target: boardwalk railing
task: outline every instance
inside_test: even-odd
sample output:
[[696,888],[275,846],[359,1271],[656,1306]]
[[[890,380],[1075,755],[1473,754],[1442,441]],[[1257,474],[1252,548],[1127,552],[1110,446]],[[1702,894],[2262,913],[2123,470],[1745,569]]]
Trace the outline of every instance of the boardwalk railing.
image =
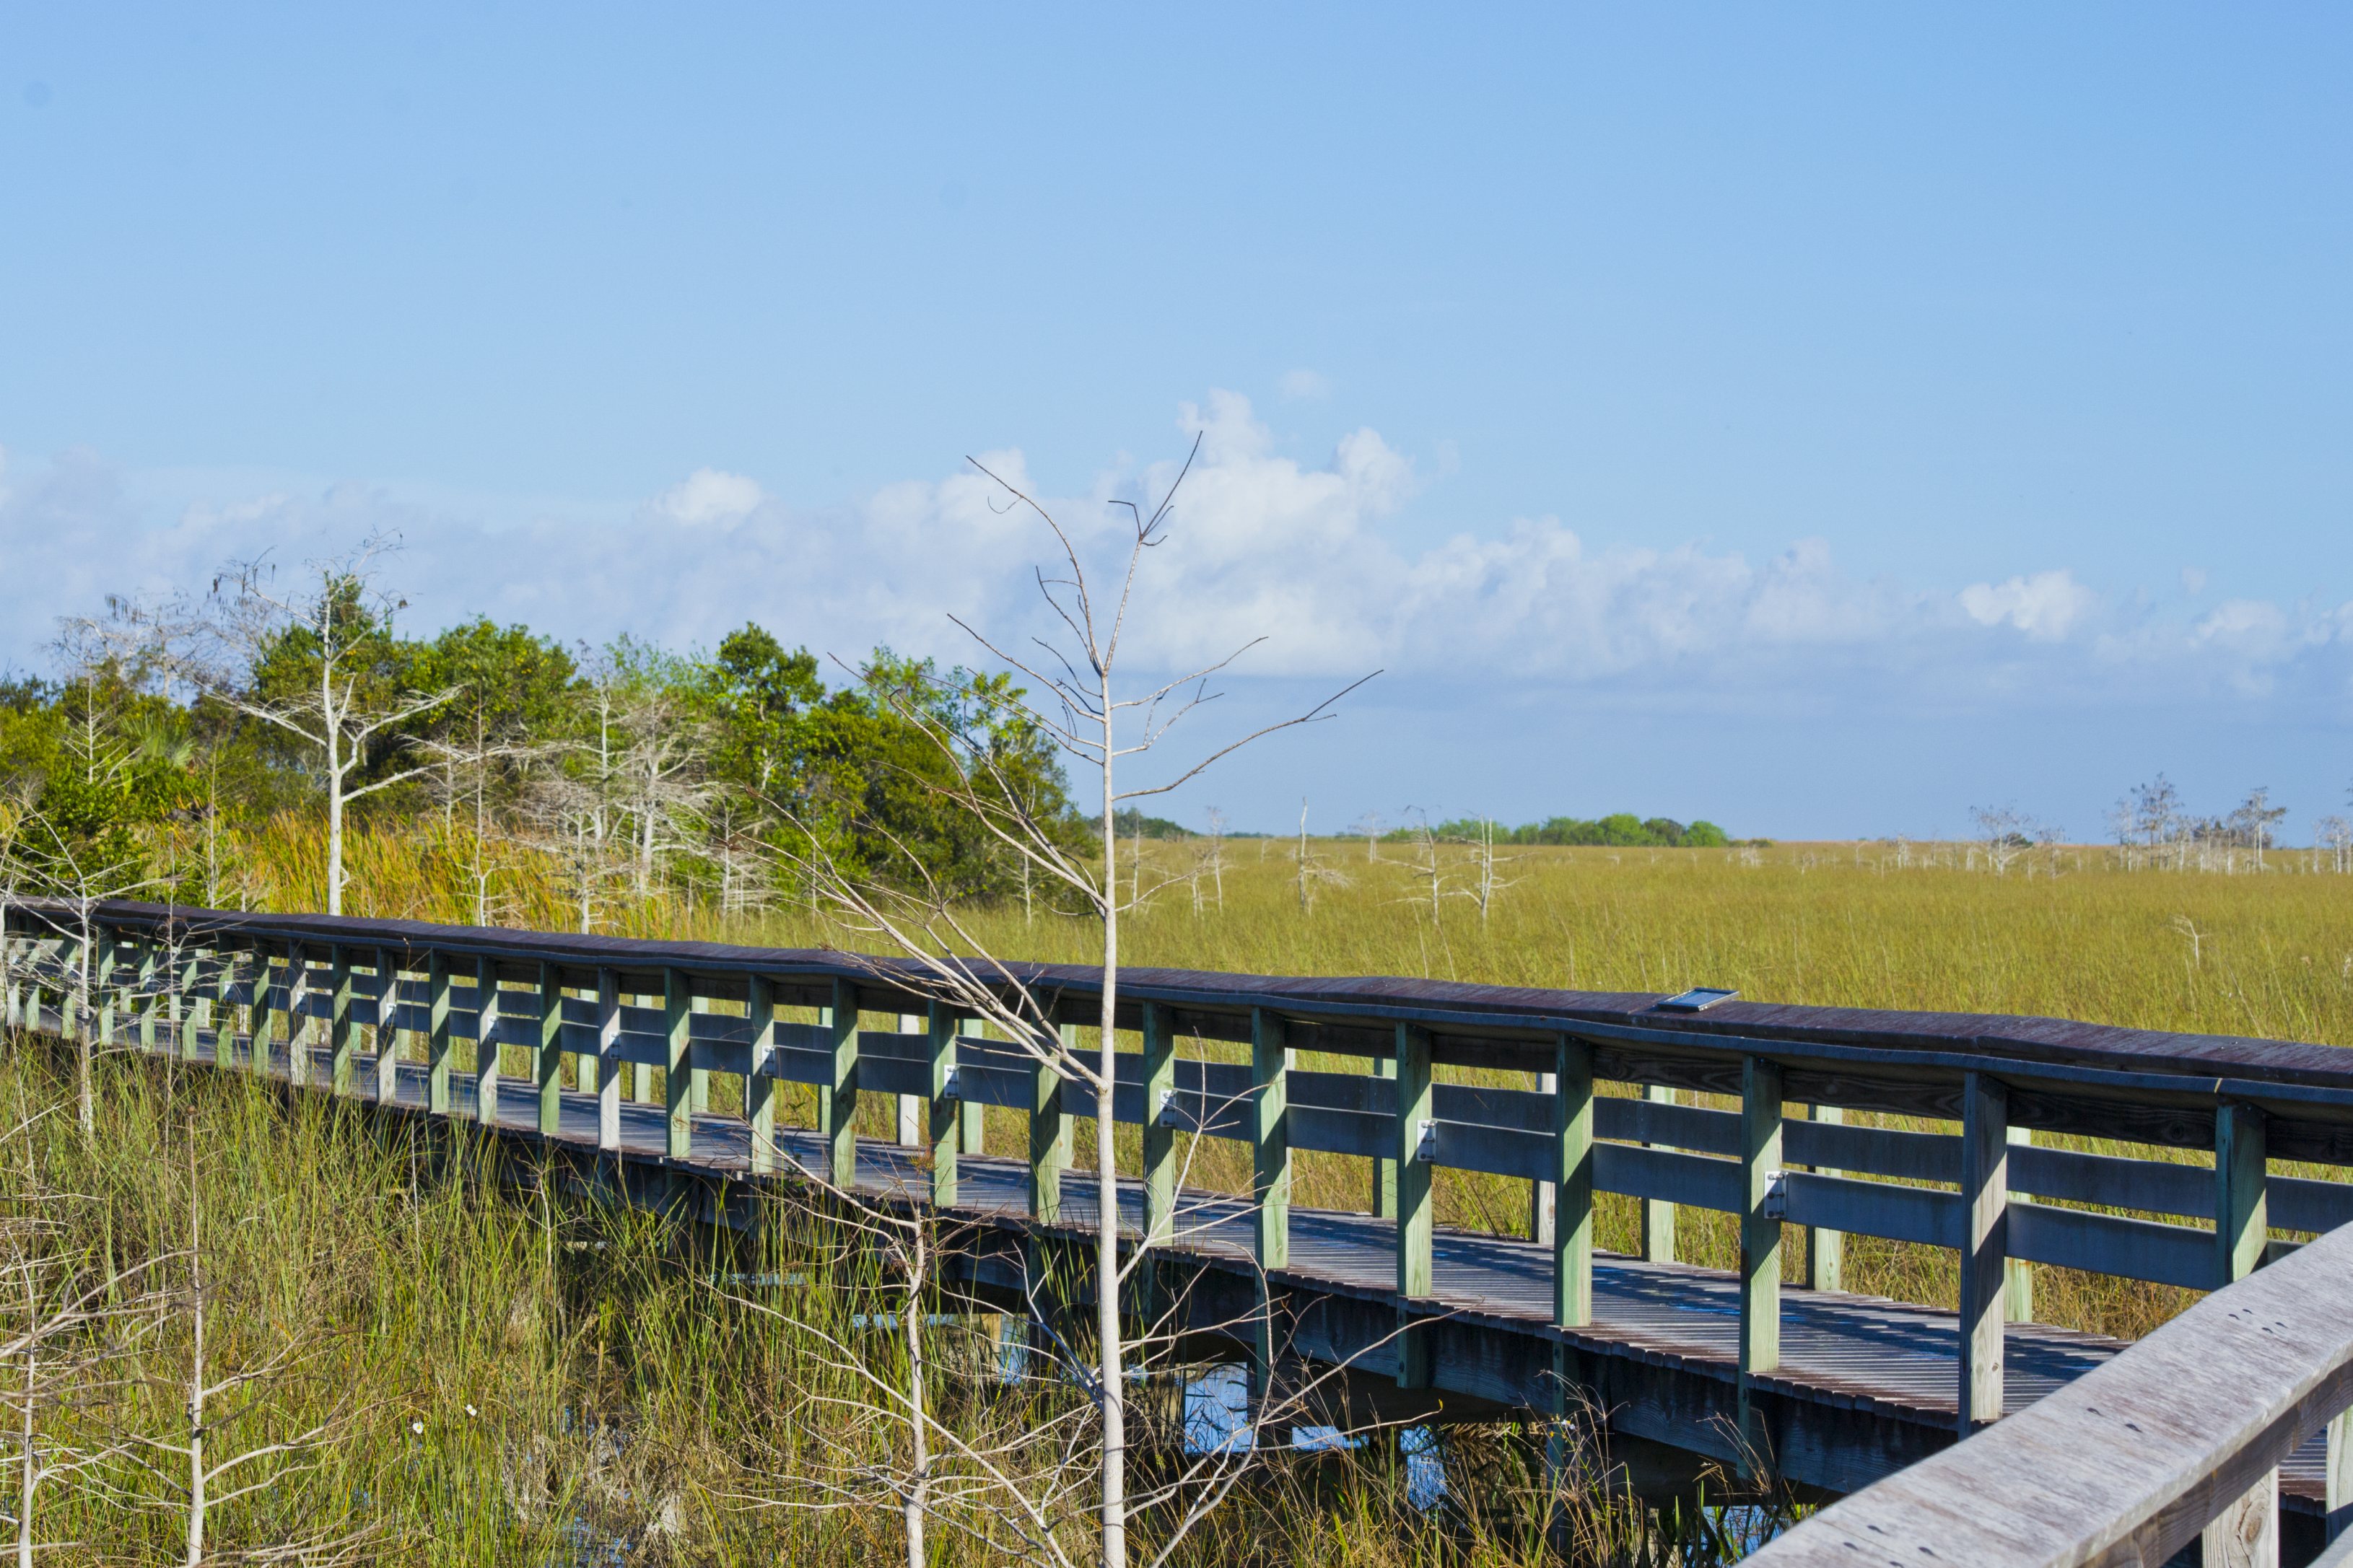
[[[1177,1205],[1180,1132],[1251,1145],[1248,1260],[1262,1291],[1295,1284],[1366,1310],[1366,1286],[1293,1264],[1293,1155],[1317,1150],[1370,1161],[1369,1208],[1395,1263],[1379,1307],[1395,1321],[1373,1339],[1324,1328],[1316,1353],[1380,1367],[1403,1388],[1452,1388],[1526,1405],[1600,1387],[1644,1437],[1847,1493],[2021,1405],[2005,1353],[2031,1315],[2033,1264],[2203,1289],[2229,1285],[2353,1217],[2353,1058],[2322,1045],[2120,1029],[2048,1019],[1888,1013],[1393,980],[1309,980],[1130,969],[1122,975],[1117,1120],[1144,1127],[1136,1225],[1161,1231]],[[265,1069],[332,1092],[395,1101],[405,1052],[421,1058],[423,1110],[567,1142],[565,1070],[594,1104],[594,1146],[615,1156],[719,1169],[722,1135],[751,1179],[778,1168],[778,1083],[814,1086],[818,1157],[837,1184],[860,1181],[861,1099],[892,1096],[936,1205],[975,1206],[959,1173],[987,1160],[981,1107],[1005,1106],[1027,1119],[1019,1217],[1032,1228],[1079,1223],[1061,1200],[1073,1121],[1095,1114],[1091,1092],[955,1014],[915,964],[857,955],[114,904],[17,904],[0,920],[10,1024],[78,1018],[100,1040]],[[1654,1270],[1639,1278],[1651,1294],[1715,1290],[1737,1327],[1726,1357],[1641,1342],[1596,1313],[1593,1204],[1603,1192],[1641,1200],[1643,1260],[1607,1259],[1613,1289],[1674,1258],[1677,1205],[1736,1216],[1736,1278]],[[1440,1285],[1430,1177],[1440,1166],[1526,1180],[1547,1200],[1548,1313]],[[1784,1354],[1784,1236],[1803,1228],[1810,1299],[1886,1331],[1945,1337],[1947,1392],[1887,1388]],[[1958,1320],[1839,1294],[1842,1235],[1950,1248],[1959,1258]],[[1064,1035],[1097,1019],[1099,974],[1081,966],[1014,969]],[[2023,1393],[2028,1401],[2117,1347],[2043,1330],[2031,1346],[2084,1357]],[[2333,1423],[2307,1510],[2341,1509],[2342,1423]],[[651,1100],[662,1076],[659,1149],[630,1148],[621,1108]],[[1479,1334],[1517,1336],[1546,1356],[1542,1373],[1472,1347]],[[1247,1063],[1182,1057],[1183,1038],[1247,1046]],[[1848,1112],[1957,1123],[1949,1133],[1856,1124]],[[2037,1144],[2037,1134],[2140,1146],[2137,1153],[2097,1153]],[[712,1072],[741,1076],[741,1107],[708,1104]],[[2329,1180],[2273,1173],[2274,1161],[2335,1168]],[[1454,1069],[1482,1069],[1488,1084],[1440,1081]],[[1305,1053],[1360,1070],[1307,1070]]]
[[[1825,1510],[1746,1560],[1758,1568],[1902,1568],[1941,1563],[1984,1568],[2056,1568],[2069,1564],[2162,1564],[2196,1541],[2207,1564],[2277,1563],[2276,1498],[2278,1467],[2309,1433],[2353,1402],[2353,1231],[2337,1231],[2275,1266],[2211,1296],[2105,1365],[1982,1433]],[[2353,1560],[2353,1535],[2326,1554],[2330,1564]]]

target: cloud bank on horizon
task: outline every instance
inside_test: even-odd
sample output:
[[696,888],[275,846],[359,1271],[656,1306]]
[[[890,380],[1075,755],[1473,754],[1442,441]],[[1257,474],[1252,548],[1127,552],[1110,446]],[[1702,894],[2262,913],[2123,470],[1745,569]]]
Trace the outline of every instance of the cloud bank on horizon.
[[[1396,521],[1424,488],[1414,461],[1369,427],[1354,431],[1319,465],[1282,453],[1245,397],[1219,391],[1179,411],[1179,433],[1201,438],[1199,458],[1179,492],[1169,544],[1154,552],[1128,647],[1139,668],[1163,672],[1209,662],[1260,637],[1243,669],[1258,676],[1343,677],[1382,667],[1416,681],[1472,690],[1597,686],[1694,707],[1768,698],[1806,705],[1892,701],[1993,712],[2016,705],[2346,700],[2353,604],[2236,599],[2163,605],[2145,590],[2084,583],[2069,563],[2029,563],[2009,579],[1945,588],[1855,577],[1810,538],[1763,562],[1694,542],[1596,548],[1556,517],[1520,517],[1414,547]],[[990,479],[972,469],[892,485],[843,510],[807,510],[768,494],[754,478],[702,468],[612,521],[545,515],[501,524],[361,483],[197,494],[158,515],[132,500],[125,475],[86,451],[39,463],[0,458],[0,540],[13,563],[0,590],[0,658],[36,668],[58,616],[96,612],[106,595],[199,591],[224,563],[269,552],[290,563],[340,549],[373,530],[396,531],[406,546],[392,568],[415,613],[437,624],[480,613],[592,642],[626,631],[678,646],[707,645],[746,618],[844,658],[882,643],[956,660],[975,656],[950,614],[1007,638],[1038,629],[1031,565],[1050,561],[1051,536]],[[1165,491],[1178,469],[1174,460],[1104,469],[1084,494],[1039,499],[1093,555],[1117,552],[1126,513],[1112,503]],[[1033,480],[1018,450],[979,455],[990,470],[1027,490]]]

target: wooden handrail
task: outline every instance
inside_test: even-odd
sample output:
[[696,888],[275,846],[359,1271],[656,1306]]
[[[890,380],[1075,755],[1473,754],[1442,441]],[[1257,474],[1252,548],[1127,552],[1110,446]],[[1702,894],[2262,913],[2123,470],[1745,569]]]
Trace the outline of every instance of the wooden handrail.
[[[2023,1443],[2061,1415],[2002,1417],[2005,1270],[2040,1262],[2199,1289],[2229,1288],[2113,1364],[2158,1380],[2193,1322],[2220,1345],[2244,1328],[2226,1300],[2259,1313],[2299,1279],[2325,1281],[2331,1302],[2299,1337],[2280,1327],[2244,1329],[2318,1379],[2301,1394],[2277,1356],[2232,1394],[2212,1426],[2215,1486],[2266,1472],[2284,1445],[2343,1407],[2337,1321],[2353,1337],[2352,1184],[2270,1175],[2273,1159],[2353,1166],[2353,1058],[2335,1047],[2016,1019],[1725,1004],[1698,1016],[1658,1010],[1658,997],[1390,980],[1323,980],[1139,969],[1123,975],[1121,1027],[1137,1030],[1143,1049],[1120,1053],[1114,1118],[1147,1126],[1145,1186],[1165,1208],[1178,1131],[1251,1144],[1257,1261],[1279,1272],[1289,1255],[1288,1178],[1298,1150],[1367,1157],[1396,1232],[1399,1322],[1409,1330],[1430,1282],[1430,1168],[1441,1164],[1527,1180],[1555,1193],[1556,1327],[1581,1328],[1590,1315],[1594,1193],[1730,1212],[1741,1222],[1739,1404],[1746,1431],[1751,1384],[1778,1366],[1783,1225],[1959,1249],[1968,1352],[1957,1358],[1957,1423]],[[619,1150],[622,1100],[647,1100],[664,1069],[668,1156],[690,1158],[712,1071],[742,1076],[745,1122],[773,1130],[777,1082],[814,1085],[833,1180],[853,1178],[860,1093],[927,1103],[934,1200],[956,1204],[956,1154],[981,1152],[981,1106],[1008,1107],[1029,1121],[1029,1215],[1056,1225],[1073,1121],[1095,1114],[1094,1093],[948,1014],[916,963],[864,955],[113,903],[17,904],[0,921],[11,1023],[44,1016],[18,987],[92,988],[80,1015],[107,1037],[134,1020],[140,1046],[195,1056],[200,1033],[229,1066],[241,1055],[302,1082],[317,1040],[329,1047],[325,1088],[354,1092],[362,1031],[375,1030],[376,1098],[389,1100],[403,1036],[424,1049],[429,1110],[496,1103],[498,1054],[478,1052],[472,1094],[453,1094],[457,1042],[491,1037],[531,1058],[541,1135],[555,1136],[562,1058],[579,1058],[578,1088],[596,1092],[598,1148]],[[2126,1561],[2222,1495],[2141,1465],[2136,1487],[2177,1490],[2147,1507],[2104,1483],[2084,1556],[1984,1557],[1995,1563]],[[1082,966],[1012,965],[1063,1032],[1093,1023],[1100,974]],[[2016,1140],[2035,1130],[2213,1152],[2211,1166],[2041,1148]],[[1899,1131],[1789,1112],[1793,1105],[1958,1121],[1958,1134]],[[1450,1065],[1547,1075],[1549,1092],[1433,1081]],[[1250,1044],[1248,1063],[1176,1059],[1176,1037]],[[1427,1380],[1419,1336],[1407,1331],[1398,1350],[1400,1384]],[[1301,1068],[1306,1053],[1369,1060],[1367,1073]],[[1735,1110],[1672,1102],[1682,1089],[1731,1097]],[[2299,1430],[2247,1424],[2270,1399]],[[2078,1443],[2105,1430],[2096,1411],[2068,1430]],[[1651,1227],[1645,1251],[1672,1258],[1672,1232]],[[2331,1426],[2331,1474],[2353,1457]],[[764,1139],[754,1139],[753,1173],[775,1168]],[[2327,1237],[2297,1251],[2273,1228]],[[1596,1096],[1610,1081],[1645,1091]]]
[[[2232,1509],[2311,1434],[2353,1402],[2353,1230],[2339,1230],[2199,1302],[2118,1356],[1974,1436],[1827,1508],[1743,1560],[1760,1568],[1914,1568],[1938,1563],[1983,1568],[2072,1568],[2075,1565],[2162,1563]],[[2261,1561],[2259,1550],[2233,1560]]]

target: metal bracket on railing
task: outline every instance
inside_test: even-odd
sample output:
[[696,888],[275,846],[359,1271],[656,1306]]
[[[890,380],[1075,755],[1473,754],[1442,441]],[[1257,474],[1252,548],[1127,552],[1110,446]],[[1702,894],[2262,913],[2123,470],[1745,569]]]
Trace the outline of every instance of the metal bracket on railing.
[[1172,1088],[1164,1088],[1161,1091],[1153,1111],[1154,1125],[1165,1127],[1179,1124],[1177,1092]]
[[1435,1163],[1437,1157],[1437,1133],[1434,1121],[1423,1120],[1418,1122],[1414,1158],[1418,1163]]
[[960,1064],[950,1064],[946,1069],[940,1089],[940,1098],[959,1100],[963,1098],[961,1088]]
[[1766,1173],[1767,1185],[1761,1206],[1762,1217],[1770,1220],[1783,1220],[1787,1215],[1787,1203],[1786,1171],[1774,1170]]

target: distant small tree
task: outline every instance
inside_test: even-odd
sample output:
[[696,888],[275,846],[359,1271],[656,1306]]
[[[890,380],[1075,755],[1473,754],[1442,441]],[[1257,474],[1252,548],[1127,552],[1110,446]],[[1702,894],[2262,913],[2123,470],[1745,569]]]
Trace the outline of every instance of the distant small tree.
[[2039,827],[2032,818],[2013,806],[1972,808],[1971,816],[1978,829],[1978,843],[1986,855],[1989,866],[1999,875],[2003,875],[2019,856],[2033,847]]
[[2252,791],[2226,820],[2226,826],[2241,843],[2254,848],[2256,868],[2263,869],[2264,849],[2276,825],[2288,815],[2287,808],[2271,805],[2267,786],[2259,786]]

